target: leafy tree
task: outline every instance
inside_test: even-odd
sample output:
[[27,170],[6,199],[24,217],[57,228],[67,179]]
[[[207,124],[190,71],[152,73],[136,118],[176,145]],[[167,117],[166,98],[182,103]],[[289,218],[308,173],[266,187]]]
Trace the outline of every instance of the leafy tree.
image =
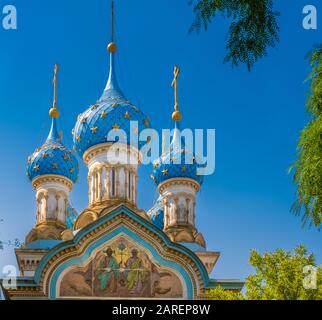
[[223,288],[219,286],[219,287],[209,290],[209,292],[207,294],[207,299],[212,300],[244,300],[244,295],[241,293],[223,289]]
[[310,64],[312,68],[309,78],[311,85],[310,95],[307,101],[307,110],[311,116],[311,120],[301,133],[297,148],[298,152],[298,157],[290,170],[294,169],[294,181],[297,186],[297,200],[291,210],[298,215],[302,215],[303,226],[307,224],[320,228],[322,221],[322,46],[316,48],[311,55]]
[[256,250],[251,251],[250,263],[255,269],[256,273],[248,277],[246,281],[246,295],[247,299],[264,300],[311,300],[322,299],[322,277],[321,268],[318,269],[316,289],[305,289],[303,280],[309,275],[303,272],[305,266],[312,266],[316,267],[315,258],[313,254],[309,254],[304,246],[298,246],[293,253],[280,249],[272,253],[265,253],[261,256]]
[[[255,269],[255,274],[248,276],[246,280],[246,290],[245,294],[235,294],[231,292],[227,292],[221,288],[217,288],[208,292],[208,298],[219,300],[239,300],[243,299],[254,300],[322,300],[322,269],[316,266],[315,258],[313,254],[309,254],[304,246],[298,246],[293,253],[280,249],[272,253],[267,252],[261,255],[255,250],[252,251],[250,257],[250,263]],[[308,281],[315,278],[308,278],[314,275],[314,267],[316,271],[316,283],[313,281],[315,288],[308,289],[305,285],[312,282]],[[305,266],[311,266],[309,270],[305,273]]]
[[207,29],[209,24],[219,13],[232,21],[229,28],[229,35],[226,47],[228,52],[223,62],[231,62],[233,66],[237,66],[241,63],[247,65],[249,72],[256,61],[267,55],[267,51],[269,47],[275,47],[279,41],[279,27],[277,22],[278,12],[273,10],[273,0],[190,0],[194,5],[194,10],[196,17],[191,27],[191,31],[195,30],[200,31],[201,28]]

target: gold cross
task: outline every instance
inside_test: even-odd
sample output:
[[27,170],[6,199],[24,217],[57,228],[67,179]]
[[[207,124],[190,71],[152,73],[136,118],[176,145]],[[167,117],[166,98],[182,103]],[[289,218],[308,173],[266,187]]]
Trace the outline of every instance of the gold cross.
[[53,108],[56,108],[57,96],[57,82],[58,68],[58,64],[55,64],[54,73],[53,85],[54,91],[54,95]]
[[180,72],[180,68],[177,66],[175,66],[174,69],[174,78],[172,82],[172,87],[174,88],[175,102],[175,111],[178,111],[179,106],[178,103],[178,79]]

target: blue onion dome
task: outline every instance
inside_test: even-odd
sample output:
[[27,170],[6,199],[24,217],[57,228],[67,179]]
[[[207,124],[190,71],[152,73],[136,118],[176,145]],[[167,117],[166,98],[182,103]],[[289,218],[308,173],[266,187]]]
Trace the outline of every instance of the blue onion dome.
[[162,201],[162,197],[160,196],[154,205],[147,213],[152,223],[157,227],[162,230],[164,229],[164,209]]
[[78,215],[77,211],[69,204],[68,205],[66,211],[66,223],[67,229],[72,230],[73,230],[74,226],[74,221],[77,219]]
[[178,124],[176,124],[172,141],[167,152],[161,155],[162,156],[153,163],[153,172],[151,176],[152,180],[158,185],[167,180],[174,178],[189,178],[195,180],[200,186],[203,182],[203,176],[198,174],[198,167],[201,166],[197,164],[196,158],[193,152],[189,150],[185,147],[184,139],[181,137],[180,130]]
[[76,183],[78,176],[79,171],[79,167],[78,162],[73,152],[65,147],[62,143],[60,134],[58,133],[57,126],[57,119],[52,117],[52,123],[50,132],[47,139],[43,145],[35,150],[35,151],[28,159],[27,171],[27,175],[31,181],[40,176],[45,175],[58,175],[66,177],[74,183]]
[[[122,129],[126,134],[126,141],[118,141],[132,145],[133,140],[137,140],[140,133],[143,129],[150,127],[150,120],[145,114],[134,105],[126,99],[119,86],[116,77],[114,63],[114,54],[116,50],[111,48],[109,44],[110,58],[110,69],[108,81],[105,89],[100,99],[95,104],[91,106],[84,112],[78,116],[77,122],[73,131],[74,150],[82,157],[86,150],[96,145],[109,142],[114,142],[116,141],[108,139],[108,133],[114,129]],[[137,121],[138,127],[130,127],[131,121]],[[142,143],[137,146],[140,148]]]
[[196,158],[193,151],[187,149],[183,138],[180,131],[179,122],[181,119],[181,115],[177,110],[173,115],[173,119],[175,122],[175,127],[172,140],[168,149],[168,151],[163,153],[153,164],[153,172],[151,176],[152,180],[158,185],[167,180],[174,178],[189,178],[195,180],[200,186],[203,182],[203,175],[198,175],[198,167],[201,167],[201,165],[197,163]]

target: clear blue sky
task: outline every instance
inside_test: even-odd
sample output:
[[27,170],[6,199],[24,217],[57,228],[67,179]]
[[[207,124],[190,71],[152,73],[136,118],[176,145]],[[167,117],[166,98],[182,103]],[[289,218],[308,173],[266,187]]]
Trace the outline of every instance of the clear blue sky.
[[[278,48],[270,50],[268,57],[260,61],[251,74],[243,67],[232,69],[229,64],[223,64],[227,26],[227,22],[218,17],[206,33],[188,35],[188,30],[194,16],[187,0],[164,0],[160,1],[142,0],[117,0],[116,38],[119,48],[117,66],[119,82],[127,97],[151,117],[152,126],[157,129],[173,127],[170,117],[173,108],[172,73],[174,64],[179,64],[182,70],[180,81],[180,102],[184,118],[183,126],[194,128],[215,128],[217,137],[216,146],[216,173],[207,177],[197,200],[197,225],[207,240],[208,248],[222,253],[214,274],[216,278],[245,278],[252,270],[248,264],[249,250],[255,248],[261,252],[280,248],[291,249],[301,243],[317,255],[318,261],[322,263],[322,233],[312,229],[301,229],[301,220],[290,213],[290,208],[295,198],[295,188],[287,171],[295,156],[295,150],[299,133],[309,119],[304,107],[309,85],[303,82],[310,70],[304,57],[314,44],[322,41],[321,29],[306,32],[302,27],[302,10],[305,4],[315,4],[322,13],[322,6],[319,0],[288,0],[276,1],[276,8],[280,10],[281,42]],[[24,238],[35,222],[35,195],[25,173],[27,157],[43,142],[49,131],[50,120],[47,114],[52,102],[51,83],[54,63],[60,63],[59,104],[62,116],[59,124],[64,128],[64,140],[71,147],[71,131],[78,115],[99,97],[105,85],[108,71],[108,58],[106,47],[109,40],[110,14],[108,0],[83,1],[68,1],[12,0],[18,11],[18,30],[9,32],[0,29],[0,126],[1,130],[0,189],[1,217],[5,220],[0,225],[1,239]],[[140,169],[139,206],[147,210],[157,196],[156,189],[149,177],[151,166]],[[71,195],[72,204],[80,211],[87,206],[86,168],[82,163],[80,178]],[[0,266],[15,262],[13,248],[0,251]],[[322,26],[321,13],[318,27]],[[7,2],[1,1],[0,7]]]

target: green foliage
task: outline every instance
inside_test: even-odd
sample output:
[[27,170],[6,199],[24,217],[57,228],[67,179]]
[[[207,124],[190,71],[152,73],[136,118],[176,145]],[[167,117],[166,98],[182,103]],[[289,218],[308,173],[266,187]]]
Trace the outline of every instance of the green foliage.
[[229,35],[226,47],[228,52],[223,62],[231,62],[233,66],[237,66],[241,63],[247,65],[249,72],[256,61],[267,55],[268,47],[275,47],[279,40],[279,27],[277,23],[278,12],[273,10],[273,0],[191,0],[190,3],[195,3],[194,8],[196,14],[196,18],[190,29],[200,31],[202,25],[206,30],[209,24],[219,13],[232,20],[229,29]]
[[209,291],[207,295],[207,299],[212,300],[244,300],[244,297],[242,293],[226,290],[221,287],[218,287],[210,290]]
[[[272,253],[267,252],[261,255],[255,250],[252,251],[250,257],[250,264],[255,268],[255,274],[248,276],[246,280],[246,290],[245,294],[227,291],[219,287],[209,291],[207,298],[214,300],[241,300],[245,299],[250,300],[322,300],[322,268],[316,266],[315,258],[313,254],[309,254],[304,246],[298,246],[293,253],[280,249]],[[314,276],[311,268],[308,272],[304,272],[305,266],[310,266],[316,268],[316,282],[314,281],[316,288],[306,289],[304,284],[311,283],[312,276]]]
[[298,215],[302,215],[303,226],[307,224],[320,228],[322,223],[322,47],[315,49],[311,55],[310,64],[313,68],[309,78],[311,85],[310,95],[307,101],[307,110],[312,116],[311,120],[301,133],[297,148],[298,154],[297,159],[291,168],[294,172],[293,179],[297,186],[297,200],[291,210]]
[[250,263],[255,269],[255,274],[248,277],[246,281],[246,298],[252,300],[313,300],[322,299],[322,273],[320,267],[317,277],[317,289],[305,289],[303,283],[304,278],[310,274],[303,273],[303,268],[308,265],[316,267],[315,258],[313,254],[309,254],[304,246],[299,246],[294,250],[293,254],[284,250],[280,249],[272,253],[265,253],[261,256],[257,251],[253,250],[250,257]]

